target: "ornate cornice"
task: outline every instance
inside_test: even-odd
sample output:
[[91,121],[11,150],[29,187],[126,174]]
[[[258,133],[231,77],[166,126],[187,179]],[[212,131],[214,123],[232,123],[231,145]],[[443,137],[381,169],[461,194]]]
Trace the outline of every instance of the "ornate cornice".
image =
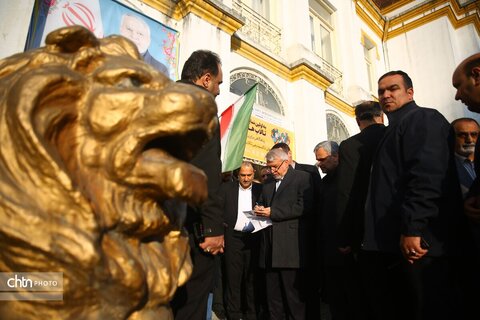
[[[480,36],[480,21],[478,12],[471,15],[464,15],[467,13],[471,10],[475,10],[475,7],[467,6],[467,8],[460,8],[456,1],[445,1],[429,2],[405,13],[390,21],[389,31],[386,38],[387,40],[415,29],[426,24],[443,17],[447,17],[453,27],[456,29],[472,23]],[[468,7],[472,7],[469,11]]]
[[325,102],[331,106],[348,115],[354,117],[355,115],[355,110],[353,106],[342,100],[333,94],[329,91],[325,91]]
[[414,1],[415,0],[402,0],[397,2],[396,2],[380,10],[381,14],[384,15],[385,15],[410,3]]
[[300,64],[295,66],[290,69],[290,77],[289,81],[293,82],[302,79],[316,86],[324,91],[334,82],[332,82],[314,68],[312,66],[305,63]]
[[263,67],[273,73],[282,78],[291,82],[297,81],[303,79],[325,91],[333,82],[322,74],[318,69],[306,62],[302,62],[291,67],[290,67],[243,40],[233,35],[231,42],[231,47],[232,51]]
[[367,25],[379,38],[383,38],[385,21],[383,17],[378,12],[367,0],[356,0],[355,7],[357,15],[362,19]]
[[217,27],[230,35],[234,33],[244,25],[244,21],[232,13],[230,9],[222,6],[214,1],[204,0],[181,0],[177,1],[167,0],[142,0],[147,4],[168,16],[178,21],[182,19],[189,14],[192,13],[211,24]]
[[143,0],[141,1],[169,17],[173,18],[175,14],[174,15],[176,5],[176,1],[166,0]]
[[368,0],[355,0],[356,4],[356,11],[361,20],[365,22],[373,32],[385,41],[422,26],[435,20],[443,17],[447,17],[454,28],[457,29],[472,23],[480,37],[480,24],[479,9],[477,4],[473,3],[461,8],[455,0],[445,0],[431,1],[400,14],[396,18],[389,20],[384,17],[384,14],[397,9],[411,2],[410,0],[401,1],[388,7],[381,11],[375,4]]

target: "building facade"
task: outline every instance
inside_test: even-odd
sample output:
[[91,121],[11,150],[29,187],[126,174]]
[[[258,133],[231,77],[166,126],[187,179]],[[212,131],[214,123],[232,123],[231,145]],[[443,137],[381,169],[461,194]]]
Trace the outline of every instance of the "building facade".
[[[410,75],[414,84],[416,102],[422,106],[436,108],[450,121],[462,116],[474,116],[461,103],[454,100],[455,91],[451,84],[451,76],[458,63],[468,56],[480,51],[480,1],[455,0],[233,0],[119,0],[117,2],[169,27],[178,31],[180,43],[178,61],[179,71],[192,51],[199,49],[208,49],[218,53],[223,61],[224,81],[221,87],[221,94],[217,99],[219,114],[223,111],[254,83],[259,82],[255,109],[279,121],[294,133],[296,160],[305,163],[314,163],[313,147],[322,140],[331,139],[339,142],[359,131],[354,118],[354,105],[364,100],[377,99],[377,78],[387,71],[402,69]],[[24,50],[32,15],[36,7],[34,0],[2,1],[0,5],[0,26],[4,44],[0,50],[0,59]]]

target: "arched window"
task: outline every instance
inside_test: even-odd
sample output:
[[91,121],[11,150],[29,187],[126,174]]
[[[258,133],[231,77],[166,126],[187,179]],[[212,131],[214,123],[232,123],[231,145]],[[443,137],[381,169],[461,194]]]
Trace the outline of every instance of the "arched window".
[[263,75],[257,74],[252,70],[247,70],[243,69],[243,70],[232,71],[230,79],[230,91],[240,96],[244,94],[253,84],[257,82],[259,83],[257,91],[256,103],[259,105],[284,116],[284,109],[281,100],[272,86],[265,81]]
[[328,140],[331,140],[336,142],[339,144],[344,140],[348,138],[349,136],[348,130],[342,120],[336,115],[332,113],[327,112],[326,116],[327,126],[327,136]]

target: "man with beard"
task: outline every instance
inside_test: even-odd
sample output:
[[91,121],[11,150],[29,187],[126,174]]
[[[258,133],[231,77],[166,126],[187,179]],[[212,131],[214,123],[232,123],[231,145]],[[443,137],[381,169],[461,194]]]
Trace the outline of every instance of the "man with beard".
[[[193,271],[191,277],[184,286],[179,287],[171,303],[172,309],[176,320],[204,320],[206,316],[208,296],[213,289],[215,270],[215,264],[214,255],[223,253],[224,243],[224,233],[223,216],[220,199],[217,192],[222,181],[220,153],[220,132],[218,126],[215,134],[202,148],[196,156],[192,159],[191,163],[203,171],[208,178],[208,199],[199,207],[188,207],[185,225],[188,231],[193,265]],[[196,50],[185,63],[179,82],[199,86],[210,92],[215,97],[219,95],[220,91],[219,87],[223,80],[221,61],[217,54],[207,50]]]
[[455,132],[455,160],[461,188],[462,194],[465,197],[476,176],[474,165],[474,158],[475,144],[477,140],[480,129],[480,127],[476,120],[469,118],[461,118],[454,120],[451,124]]

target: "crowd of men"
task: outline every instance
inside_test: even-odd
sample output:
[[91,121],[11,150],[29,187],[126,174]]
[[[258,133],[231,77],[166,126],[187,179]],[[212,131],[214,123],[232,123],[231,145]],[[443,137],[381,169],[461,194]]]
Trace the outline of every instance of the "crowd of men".
[[[190,238],[193,273],[191,279],[178,290],[172,303],[175,319],[206,319],[208,294],[213,290],[215,281],[222,288],[219,305],[223,305],[226,319],[321,319],[320,301],[328,303],[332,320],[363,319],[367,320],[414,319],[479,319],[480,313],[476,307],[480,298],[480,183],[480,147],[475,148],[480,127],[473,118],[460,118],[450,124],[437,110],[418,106],[414,100],[414,88],[411,78],[404,71],[390,71],[378,79],[378,101],[365,101],[355,107],[355,116],[361,132],[340,143],[322,140],[313,150],[317,166],[296,163],[287,144],[276,144],[265,156],[266,166],[256,173],[254,164],[244,161],[229,182],[221,183],[220,146],[217,134],[192,161],[208,175],[209,198],[202,207],[188,209],[186,225]],[[209,51],[201,50],[193,53],[184,66],[181,82],[202,87],[216,96],[223,78],[219,56]],[[457,91],[455,99],[460,100],[472,111],[480,114],[480,53],[464,60],[453,73],[452,82]],[[319,168],[325,176],[320,179]]]

